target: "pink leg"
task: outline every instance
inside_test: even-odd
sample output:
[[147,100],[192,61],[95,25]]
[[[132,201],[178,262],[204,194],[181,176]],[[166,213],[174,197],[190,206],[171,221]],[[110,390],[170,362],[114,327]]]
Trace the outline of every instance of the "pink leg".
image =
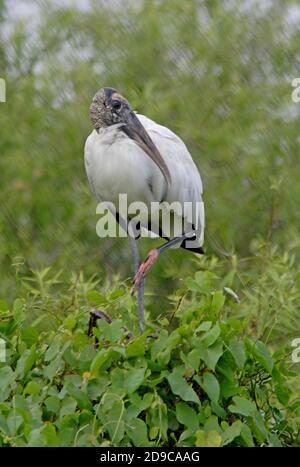
[[146,259],[143,263],[141,263],[137,272],[134,278],[133,283],[134,284],[132,292],[133,293],[138,289],[141,283],[141,282],[148,272],[157,259],[159,255],[159,251],[156,249],[152,249],[149,253]]

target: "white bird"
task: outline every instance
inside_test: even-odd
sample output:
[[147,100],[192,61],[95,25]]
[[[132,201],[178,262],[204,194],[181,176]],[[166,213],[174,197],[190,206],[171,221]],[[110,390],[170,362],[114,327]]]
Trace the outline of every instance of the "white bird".
[[[139,228],[145,228],[169,241],[160,247],[150,251],[146,260],[140,264],[135,239],[131,239],[135,261],[136,273],[134,281],[135,287],[139,289],[139,327],[143,331],[143,279],[161,252],[177,244],[186,249],[201,254],[204,237],[204,210],[202,200],[202,181],[198,170],[190,154],[182,140],[169,129],[158,124],[143,115],[134,112],[127,100],[114,89],[106,87],[99,90],[94,96],[90,109],[90,116],[94,129],[86,141],[84,152],[86,171],[91,189],[98,201],[113,203],[116,207],[115,215],[118,222],[122,222],[117,208],[120,194],[127,194],[128,203],[143,202],[146,208],[140,215]],[[158,209],[166,214],[172,212],[171,228],[166,230],[162,219],[163,215],[150,219],[151,207],[155,206],[152,215]],[[182,223],[182,232],[178,235],[175,226],[179,219]],[[189,203],[191,210],[185,211],[185,203]],[[174,210],[169,206],[175,202],[176,206]]]

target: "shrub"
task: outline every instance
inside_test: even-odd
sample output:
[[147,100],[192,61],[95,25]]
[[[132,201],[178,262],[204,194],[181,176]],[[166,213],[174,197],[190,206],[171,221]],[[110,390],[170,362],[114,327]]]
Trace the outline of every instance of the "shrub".
[[[214,287],[215,279],[213,272],[196,272],[194,279],[187,279],[186,286],[181,292],[186,297],[183,305],[175,310],[175,316],[162,317],[155,323],[148,324],[143,335],[135,337],[131,310],[129,289],[125,286],[107,294],[100,294],[92,280],[85,284],[79,279],[66,295],[49,295],[43,286],[43,294],[33,286],[27,298],[14,300],[13,313],[2,311],[1,331],[9,343],[8,362],[0,364],[0,444],[16,446],[159,446],[291,446],[300,444],[296,415],[299,405],[292,390],[293,373],[288,369],[283,349],[272,354],[265,343],[247,335],[246,321],[224,317],[225,302],[234,299]],[[93,330],[94,337],[89,337],[87,333],[91,301],[100,303],[115,316],[111,323],[99,319]],[[47,309],[41,321],[32,314],[38,302],[41,314],[47,303]],[[46,316],[54,313],[59,325],[45,325]],[[127,303],[127,314],[124,310],[122,300]],[[97,349],[93,338],[99,341]]]

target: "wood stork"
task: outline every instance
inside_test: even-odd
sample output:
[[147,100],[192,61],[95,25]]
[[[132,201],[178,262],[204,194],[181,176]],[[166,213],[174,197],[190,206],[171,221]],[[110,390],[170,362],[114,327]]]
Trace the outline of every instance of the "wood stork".
[[[187,148],[180,138],[169,129],[156,123],[148,118],[133,111],[128,101],[113,88],[107,87],[101,89],[95,94],[90,107],[90,116],[94,129],[86,141],[84,153],[86,171],[91,189],[98,201],[112,202],[117,206],[119,194],[127,194],[129,204],[141,200],[147,208],[139,226],[157,234],[168,241],[158,248],[151,250],[144,262],[140,263],[138,251],[135,238],[130,237],[135,266],[134,289],[138,289],[139,317],[139,328],[143,332],[144,321],[143,298],[143,279],[157,258],[159,254],[176,245],[200,254],[204,253],[202,247],[204,235],[204,210],[202,200],[202,183],[200,175]],[[192,210],[188,216],[182,209],[172,211],[173,223],[179,218],[183,223],[181,235],[174,235],[174,228],[166,234],[162,225],[161,217],[153,223],[149,217],[152,203],[170,212],[170,205],[176,201],[180,208],[186,203],[192,204]],[[115,215],[117,222],[122,221],[116,209]]]

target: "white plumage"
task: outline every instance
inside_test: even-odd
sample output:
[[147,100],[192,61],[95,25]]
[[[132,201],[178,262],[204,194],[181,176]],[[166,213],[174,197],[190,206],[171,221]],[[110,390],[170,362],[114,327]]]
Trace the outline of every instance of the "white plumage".
[[[139,201],[146,203],[150,213],[150,203],[154,201],[159,202],[165,201],[169,203],[179,202],[183,209],[185,201],[193,204],[192,216],[188,219],[185,215],[185,234],[195,227],[200,247],[203,243],[204,227],[204,210],[202,202],[202,181],[198,170],[190,154],[182,140],[169,129],[156,123],[143,115],[136,114],[138,119],[148,133],[164,160],[169,170],[171,177],[171,182],[169,187],[159,167],[143,150],[137,143],[119,129],[124,123],[117,123],[104,128],[100,128],[99,131],[93,130],[86,142],[84,152],[86,171],[91,188],[98,201],[112,202],[117,206],[120,192],[128,195],[128,203]],[[142,222],[144,228],[148,228],[148,219],[145,215]],[[198,210],[195,209],[196,203],[198,203]],[[157,233],[157,226],[153,230]]]

